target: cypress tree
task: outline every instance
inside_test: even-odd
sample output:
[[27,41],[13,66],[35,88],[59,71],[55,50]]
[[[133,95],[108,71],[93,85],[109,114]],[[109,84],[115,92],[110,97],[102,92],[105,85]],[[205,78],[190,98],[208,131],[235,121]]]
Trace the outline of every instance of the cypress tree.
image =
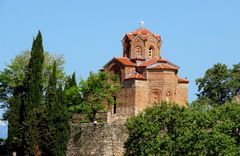
[[72,76],[68,75],[65,82],[65,86],[64,89],[65,91],[71,88],[71,81],[72,83],[71,77]]
[[31,57],[28,65],[27,68],[25,80],[24,79],[25,93],[24,100],[22,108],[23,108],[23,113],[22,132],[23,154],[26,155],[39,155],[41,152],[39,146],[39,141],[38,120],[38,111],[42,103],[42,72],[44,57],[43,52],[44,52],[42,44],[42,36],[40,31],[39,30],[37,37],[33,41],[31,52]]
[[70,87],[76,87],[77,86],[76,77],[75,71],[72,75],[72,77],[70,81]]
[[72,76],[69,75],[66,80],[64,89],[65,99],[65,103],[64,101],[65,107],[66,105],[68,109],[71,113],[71,107],[77,105],[81,100],[81,98],[77,91],[77,84],[76,80],[75,71],[72,75]]
[[56,67],[56,63],[54,63],[53,71],[52,74],[49,79],[49,85],[47,91],[47,105],[49,112],[48,118],[49,120],[49,128],[51,136],[50,139],[50,147],[47,155],[58,156],[65,156],[66,154],[67,145],[69,136],[69,117],[63,102],[64,98],[64,97],[61,85],[57,91]]
[[22,116],[20,116],[21,112],[21,105],[23,97],[23,88],[22,86],[18,86],[13,88],[13,97],[10,101],[10,106],[8,112],[8,141],[7,139],[9,150],[11,151],[15,151],[18,153],[19,153],[21,148],[20,125],[22,122]]
[[54,138],[53,149],[54,149],[52,154],[55,156],[65,156],[66,154],[68,141],[70,136],[70,128],[69,121],[70,117],[69,115],[63,99],[64,97],[64,93],[61,87],[62,86],[60,86],[57,91],[57,101],[55,109],[55,111],[57,112],[53,113],[54,119],[54,126],[57,131],[55,133]]

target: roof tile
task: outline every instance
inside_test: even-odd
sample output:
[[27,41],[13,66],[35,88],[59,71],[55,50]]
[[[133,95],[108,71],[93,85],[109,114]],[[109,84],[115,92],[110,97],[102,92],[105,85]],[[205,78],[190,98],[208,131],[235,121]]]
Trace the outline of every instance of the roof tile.
[[171,65],[167,64],[161,64],[150,68],[151,69],[164,69],[173,70],[177,70],[179,69]]
[[154,58],[144,62],[145,63],[143,63],[138,66],[143,67],[148,66],[153,64],[157,62],[167,63],[168,61],[166,59],[159,57],[155,57],[157,58]]
[[137,29],[133,31],[130,33],[126,34],[129,39],[131,39],[138,35],[140,35],[145,41],[148,37],[149,36],[153,35],[154,36],[159,40],[161,40],[161,39],[160,35],[156,34],[154,34],[150,31],[144,28],[140,28],[138,29]]
[[114,59],[118,61],[121,63],[126,66],[137,66],[127,58],[125,57],[119,57]]
[[189,83],[189,80],[182,78],[178,78],[178,83]]
[[133,74],[125,78],[125,80],[132,79],[145,80],[146,80],[146,76],[145,78],[142,74],[136,73]]

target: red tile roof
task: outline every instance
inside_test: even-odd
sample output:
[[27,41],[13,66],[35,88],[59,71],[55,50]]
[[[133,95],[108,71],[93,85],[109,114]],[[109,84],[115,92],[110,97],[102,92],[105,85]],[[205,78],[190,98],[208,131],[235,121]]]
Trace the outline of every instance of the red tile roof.
[[154,35],[157,39],[161,40],[161,36],[159,35]]
[[141,36],[145,41],[147,38],[147,36],[151,35],[155,36],[158,40],[162,40],[161,39],[160,35],[154,34],[150,31],[144,28],[140,28],[138,29],[137,29],[132,32],[127,34],[127,36],[130,40],[131,39],[136,36],[138,35],[142,35]]
[[168,61],[166,59],[159,57],[155,57],[157,58],[154,58],[144,62],[145,63],[143,63],[138,66],[143,67],[148,66],[153,64],[157,62],[167,63]]
[[125,78],[125,80],[132,79],[145,80],[146,80],[146,76],[145,78],[142,74],[136,73],[134,74],[129,76]]
[[126,66],[134,66],[136,65],[127,58],[125,57],[119,57],[114,59]]
[[163,69],[174,70],[178,70],[178,68],[168,64],[162,64],[149,68],[152,69]]
[[131,39],[135,36],[132,34],[127,34],[127,36],[130,40]]
[[133,60],[140,60],[144,61],[146,59],[141,57],[137,57],[135,58],[130,59]]
[[178,83],[188,83],[190,82],[186,79],[182,78],[178,78]]
[[150,35],[148,34],[154,35],[152,32],[144,28],[141,28],[137,29],[130,33],[135,34],[148,35]]

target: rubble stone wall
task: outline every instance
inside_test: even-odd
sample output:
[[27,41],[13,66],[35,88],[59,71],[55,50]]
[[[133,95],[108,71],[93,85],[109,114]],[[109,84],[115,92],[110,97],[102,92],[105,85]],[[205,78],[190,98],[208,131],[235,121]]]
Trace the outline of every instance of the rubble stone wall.
[[100,155],[109,156],[123,156],[124,154],[124,142],[127,140],[128,136],[126,128],[124,124],[114,123],[109,124],[105,123],[98,124],[88,123],[84,124],[76,123],[72,123],[71,126],[71,135],[70,140],[68,144],[68,147],[67,156],[102,156]]

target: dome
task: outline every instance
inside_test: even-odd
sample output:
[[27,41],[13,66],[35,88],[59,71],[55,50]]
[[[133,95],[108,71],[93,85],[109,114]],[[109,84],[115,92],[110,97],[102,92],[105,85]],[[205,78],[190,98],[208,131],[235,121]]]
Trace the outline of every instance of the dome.
[[160,35],[154,34],[150,31],[144,28],[139,28],[135,30],[127,34],[126,34],[129,39],[131,39],[136,36],[139,35],[140,35],[145,39],[149,36],[155,36],[158,40],[162,40],[161,39]]
[[147,35],[152,35],[154,34],[150,31],[144,28],[141,28],[137,29],[130,33],[130,34],[133,33],[131,34],[135,34],[138,35],[136,34]]

